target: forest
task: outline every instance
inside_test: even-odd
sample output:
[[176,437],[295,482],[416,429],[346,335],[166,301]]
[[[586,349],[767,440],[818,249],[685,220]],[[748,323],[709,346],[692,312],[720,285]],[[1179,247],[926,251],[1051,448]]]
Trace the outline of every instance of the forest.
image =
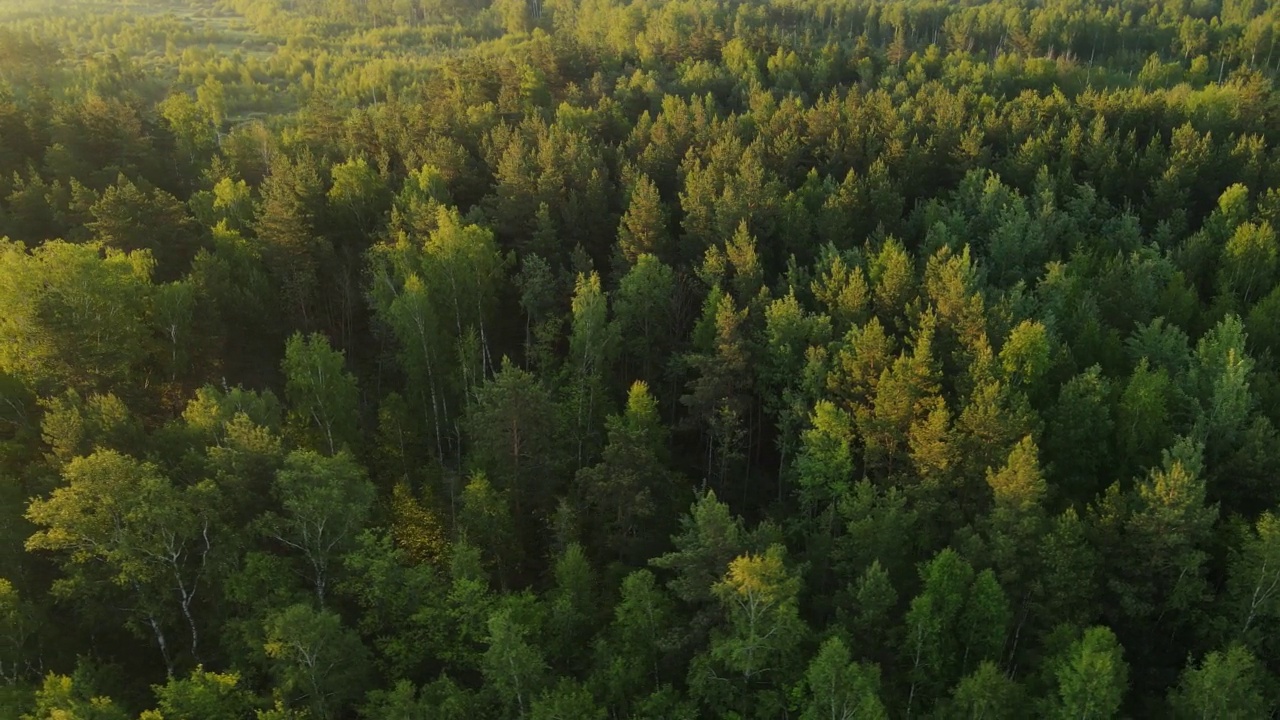
[[0,0],[0,718],[20,720],[748,720],[1270,718],[1280,715],[1280,2],[1250,0]]

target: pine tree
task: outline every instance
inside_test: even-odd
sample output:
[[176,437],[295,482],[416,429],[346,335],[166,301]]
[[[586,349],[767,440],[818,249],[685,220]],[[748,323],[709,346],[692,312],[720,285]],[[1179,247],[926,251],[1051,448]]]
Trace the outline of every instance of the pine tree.
[[627,210],[622,216],[618,229],[618,251],[629,266],[634,266],[642,255],[651,255],[658,258],[667,257],[671,254],[667,215],[656,186],[647,176],[641,173],[633,181]]

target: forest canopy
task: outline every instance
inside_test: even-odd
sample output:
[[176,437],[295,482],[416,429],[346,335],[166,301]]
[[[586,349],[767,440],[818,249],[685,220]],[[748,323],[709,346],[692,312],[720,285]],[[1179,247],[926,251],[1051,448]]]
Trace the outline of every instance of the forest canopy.
[[1259,0],[147,0],[0,1],[0,717],[28,720],[665,719],[1273,717],[1280,708],[1280,148],[1280,4]]

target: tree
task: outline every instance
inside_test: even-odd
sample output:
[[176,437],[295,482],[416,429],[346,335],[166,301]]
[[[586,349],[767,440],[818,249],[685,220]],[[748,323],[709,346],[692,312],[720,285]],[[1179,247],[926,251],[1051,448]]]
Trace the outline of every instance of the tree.
[[533,703],[530,716],[532,720],[604,720],[607,716],[607,710],[597,704],[590,691],[579,683],[563,677],[554,687],[547,690]]
[[1280,518],[1269,511],[1263,513],[1235,547],[1230,557],[1226,599],[1229,610],[1226,616],[1230,625],[1227,629],[1226,637],[1237,637],[1249,647],[1261,650],[1272,634],[1269,629],[1280,614]]
[[301,333],[295,333],[289,340],[286,346],[282,370],[285,375],[285,395],[290,405],[290,417],[294,424],[303,434],[313,436],[316,444],[333,456],[356,439],[356,427],[358,392],[355,376],[345,370],[344,354],[331,348],[326,337],[317,333],[305,338]]
[[[142,169],[150,167],[149,160],[155,157],[155,149],[144,125],[139,107],[121,97],[125,93],[102,88],[106,92],[92,91],[53,105],[49,133],[50,145],[54,150],[46,160],[56,176],[65,181],[74,176],[96,191],[105,188],[121,173],[132,176],[140,175]],[[124,70],[120,65],[120,56],[114,57],[118,70]]]
[[837,509],[844,526],[844,534],[838,538],[835,553],[839,565],[844,566],[849,577],[863,571],[874,563],[879,562],[892,578],[902,578],[912,571],[912,563],[919,544],[919,535],[922,530],[919,512],[911,504],[905,493],[895,487],[880,488],[865,478],[854,484],[852,491],[840,499]]
[[[1107,467],[1114,438],[1111,405],[1111,383],[1102,375],[1100,366],[1096,365],[1073,377],[1062,386],[1046,432],[1045,449],[1046,458],[1058,475],[1066,481],[1074,497],[1084,499],[1097,493],[1099,470]],[[1090,452],[1081,452],[1079,448],[1090,448]]]
[[553,568],[555,586],[548,591],[546,599],[548,604],[547,629],[552,639],[551,653],[561,666],[580,667],[583,663],[592,632],[598,623],[597,579],[582,546],[571,542],[555,561]]
[[974,663],[999,659],[1003,653],[1012,618],[1008,600],[1002,587],[992,570],[986,569],[978,573],[969,589],[964,608],[959,619],[958,637],[963,651],[962,671],[967,670]]
[[[406,376],[406,395],[413,400],[411,407],[420,408],[434,448],[437,462],[441,467],[460,450],[454,424],[459,411],[457,403],[462,392],[454,375],[456,358],[449,345],[458,341],[447,334],[446,312],[424,278],[425,270],[420,253],[404,236],[394,248],[383,245],[375,246],[370,253],[372,285],[369,291],[375,320],[395,337],[401,367]],[[450,487],[450,501],[455,500],[456,488]]]
[[852,421],[847,414],[829,401],[818,401],[809,420],[810,427],[801,433],[801,448],[795,463],[796,481],[801,502],[811,516],[830,508],[840,498],[849,492],[854,475],[854,461],[852,447],[855,435]]
[[831,320],[827,316],[805,312],[792,287],[786,296],[775,299],[766,306],[764,312],[764,328],[761,357],[756,370],[757,383],[765,411],[773,417],[776,426],[780,468],[786,468],[795,450],[796,435],[815,401],[822,383],[817,376],[825,348],[831,337]]
[[150,352],[150,331],[146,319],[150,306],[152,261],[147,253],[100,252],[98,247],[51,241],[29,251],[20,244],[0,240],[0,302],[6,310],[0,318],[0,371],[15,375],[39,393],[53,393],[69,387],[84,393],[117,391],[123,398],[136,394],[136,381]]
[[157,712],[166,720],[239,720],[251,712],[256,702],[249,692],[239,686],[240,677],[234,673],[225,674],[206,671],[201,667],[197,667],[184,679],[170,678],[166,684],[153,686],[157,702]]
[[1093,718],[1104,719],[1118,717],[1127,688],[1128,667],[1123,658],[1123,650],[1110,629],[1105,627],[1091,627],[1054,663],[1057,688],[1056,696],[1049,700],[1048,713],[1051,718]]
[[320,281],[320,268],[325,255],[330,250],[318,231],[317,222],[323,200],[323,190],[314,159],[308,154],[293,162],[281,153],[272,162],[269,174],[261,187],[261,200],[256,216],[255,233],[265,246],[264,259],[281,290],[281,294],[296,319],[305,325],[312,321]]
[[677,289],[676,273],[654,255],[644,254],[637,257],[634,264],[622,278],[612,298],[616,328],[624,351],[620,353],[623,373],[633,373],[652,384],[657,380],[674,341],[671,325]]
[[1037,616],[1077,626],[1084,626],[1096,619],[1100,610],[1095,603],[1099,581],[1099,572],[1102,561],[1099,551],[1092,545],[1085,523],[1073,508],[1069,508],[1052,521],[1038,548],[1034,562],[1042,568],[1035,589],[1036,604],[1044,609],[1031,615],[1033,621]]
[[[54,586],[59,593],[71,595],[98,587],[94,580],[104,580],[124,590],[129,598],[128,625],[153,637],[171,674],[178,648],[170,643],[169,613],[179,610],[189,633],[189,653],[198,658],[200,629],[195,616],[213,557],[217,503],[216,491],[209,483],[186,488],[175,487],[155,466],[107,449],[74,459],[63,469],[64,484],[47,497],[32,500],[26,518],[42,528],[27,540],[27,549],[63,552],[62,561],[68,576]],[[178,608],[169,605],[176,597]]]
[[[261,710],[257,712],[256,720],[307,720],[309,713],[306,709],[296,710],[286,707],[282,701],[277,700],[273,706],[267,710]],[[143,720],[151,720],[147,718]]]
[[415,496],[408,483],[401,481],[394,486],[390,502],[391,522],[391,531],[397,547],[404,551],[413,563],[441,563],[448,554],[448,543],[441,518],[429,504]]
[[385,213],[390,203],[390,196],[383,180],[365,158],[359,157],[333,166],[330,170],[332,181],[326,197],[329,205],[348,225],[357,236],[351,239],[360,246],[364,246],[361,236],[372,232],[376,223]]
[[189,369],[193,356],[198,355],[202,337],[196,332],[196,315],[198,299],[198,288],[187,280],[160,285],[156,290],[154,298],[154,322],[168,350],[168,360],[165,364],[171,381],[176,381],[180,373]]
[[1160,317],[1137,327],[1124,342],[1130,358],[1140,365],[1145,361],[1149,368],[1162,369],[1172,375],[1178,375],[1186,370],[1192,358],[1188,337],[1180,327]]
[[268,617],[264,625],[265,636],[264,650],[271,663],[272,672],[278,687],[292,706],[305,706],[318,718],[340,717],[349,703],[359,697],[366,681],[368,654],[357,634],[343,625],[340,617],[332,611],[315,609],[307,604],[294,604]]
[[[866,277],[861,266],[855,263],[852,257],[837,252],[833,246],[829,245],[823,249],[823,257],[819,259],[819,273],[810,286],[814,296],[825,308],[837,332],[844,333],[853,327],[865,323],[871,295]],[[899,294],[897,289],[885,289],[888,294]],[[885,267],[882,272],[896,272]],[[898,280],[885,280],[892,283]]]
[[750,408],[751,372],[745,325],[750,308],[737,309],[732,295],[716,287],[709,295],[703,309],[703,316],[695,333],[696,349],[686,358],[697,374],[688,384],[688,391],[680,400],[690,411],[691,420],[702,433],[706,455],[706,477],[718,481],[725,481],[734,462],[741,457],[744,428]]
[[655,524],[660,524],[661,516],[658,511],[667,507],[666,500],[675,489],[674,475],[667,467],[667,431],[659,415],[657,403],[644,382],[636,381],[630,390],[625,411],[620,415],[610,416],[606,422],[608,437],[600,463],[577,472],[576,485],[585,506],[584,516],[593,532],[591,546],[607,550],[614,558],[637,560],[642,557],[639,551],[650,546],[655,536]]
[[1189,659],[1178,686],[1170,695],[1169,701],[1174,717],[1210,719],[1242,717],[1266,717],[1275,704],[1266,694],[1268,682],[1265,669],[1248,649],[1238,644],[1232,644],[1224,650],[1208,653],[1198,666]]
[[522,557],[521,546],[517,541],[517,530],[511,509],[510,492],[496,489],[483,472],[474,472],[463,490],[457,528],[467,537],[472,537],[475,547],[484,550],[490,562],[495,565],[499,582],[505,588],[510,574],[518,565]]
[[1041,575],[1041,568],[1036,557],[1026,552],[1025,548],[1038,546],[1046,525],[1043,505],[1048,488],[1042,475],[1034,442],[1029,435],[1012,450],[1006,463],[998,472],[988,468],[987,483],[993,492],[994,506],[987,520],[989,530],[988,548],[1002,584],[1018,601],[1023,620],[1031,610],[1025,604]]
[[732,277],[728,281],[729,287],[741,304],[759,309],[761,303],[767,300],[767,292],[764,292],[764,272],[757,249],[757,240],[749,230],[747,220],[742,220],[724,247],[724,259],[727,264],[726,271],[731,270]]
[[635,689],[642,687],[656,687],[662,673],[661,660],[675,643],[673,635],[679,632],[672,601],[657,584],[655,576],[647,569],[633,571],[622,580],[620,597],[614,608],[613,619],[609,631],[615,645],[610,659],[626,663],[637,677],[634,687],[627,687],[627,699],[633,698]]
[[326,593],[332,581],[333,567],[364,526],[372,509],[375,492],[364,471],[349,453],[341,452],[330,458],[307,450],[297,450],[288,455],[273,484],[274,493],[283,513],[268,512],[259,520],[263,533],[303,556],[305,569],[304,575],[312,587],[321,606],[325,603]]
[[522,719],[544,681],[546,666],[540,651],[526,640],[529,630],[513,614],[510,609],[503,609],[491,616],[488,622],[488,647],[484,654],[481,668],[485,678],[505,704],[509,712],[514,711],[517,717]]
[[[526,369],[534,368],[543,372],[550,372],[558,362],[555,351],[564,322],[560,309],[562,299],[561,281],[556,276],[547,260],[538,254],[528,254],[521,258],[521,268],[515,279],[515,284],[520,293],[520,305],[525,314],[524,365]],[[617,295],[613,302],[617,313]]]
[[875,393],[881,376],[890,365],[896,349],[895,341],[878,317],[873,317],[864,326],[852,328],[835,351],[831,370],[826,377],[826,390],[849,411],[856,411],[858,407],[870,407],[874,404]]
[[824,642],[810,664],[805,677],[808,694],[801,716],[801,720],[852,720],[856,719],[887,720],[888,714],[878,695],[880,682],[879,668],[851,661],[848,649],[840,637],[833,637]]
[[130,716],[109,697],[90,695],[91,690],[82,683],[78,683],[71,677],[49,673],[45,677],[39,689],[35,693],[33,712],[22,716],[22,720],[108,720],[127,720]]
[[615,326],[609,323],[607,298],[602,289],[599,275],[593,272],[589,277],[578,275],[571,304],[571,329],[569,341],[569,361],[566,368],[570,374],[568,392],[572,408],[577,446],[577,467],[582,468],[588,456],[593,455],[598,447],[598,436],[606,402],[605,379],[616,350]]
[[[1120,607],[1135,617],[1172,613],[1173,617],[1189,622],[1200,606],[1211,598],[1205,575],[1209,558],[1206,550],[1218,512],[1217,505],[1206,505],[1206,488],[1203,473],[1202,446],[1183,437],[1164,453],[1164,463],[1137,486],[1136,506],[1125,527],[1127,538],[1123,547],[1106,548],[1116,554],[1121,575],[1114,584],[1119,590]],[[1162,599],[1158,606],[1151,601],[1156,598]]]
[[[212,353],[228,364],[228,371],[246,375],[278,363],[279,349],[285,338],[284,322],[270,311],[282,302],[262,260],[262,244],[230,229],[226,221],[221,221],[213,229],[211,247],[197,253],[186,282],[195,287],[196,297],[196,327],[200,333],[222,342],[223,348],[214,347]],[[232,338],[246,340],[236,346],[238,353],[226,353],[225,348],[231,346]]]
[[[436,624],[446,616],[448,584],[439,566],[415,563],[413,558],[396,544],[389,534],[380,530],[365,530],[360,533],[351,549],[342,558],[344,578],[334,589],[347,603],[345,607],[359,609],[354,615],[356,628],[372,647],[382,676],[403,677],[447,655],[443,644],[437,645],[433,640],[439,637]],[[433,641],[431,650],[424,653],[423,642]]]
[[424,165],[416,170],[410,170],[392,204],[391,215],[391,228],[393,236],[410,237],[425,237],[437,228],[440,208],[453,204],[446,178],[436,166]]
[[848,588],[853,599],[855,608],[854,616],[845,623],[853,630],[852,638],[857,644],[863,657],[877,657],[885,654],[888,648],[887,641],[893,628],[891,615],[896,609],[898,596],[891,579],[879,560],[874,560],[862,573],[856,582]]
[[1256,363],[1246,350],[1247,339],[1242,321],[1235,315],[1228,315],[1200,339],[1196,347],[1195,356],[1187,374],[1186,384],[1189,394],[1199,401],[1196,420],[1196,432],[1204,441],[1211,458],[1220,457],[1239,445],[1240,437],[1256,401],[1250,383]]
[[22,599],[11,581],[0,577],[0,680],[11,685],[16,684],[23,675],[29,671],[26,658],[27,641],[33,635],[37,625],[31,605]]
[[981,663],[975,671],[961,680],[954,688],[946,717],[963,718],[991,718],[995,720],[1011,719],[1023,716],[1023,691],[1020,685],[999,669],[995,662],[988,660]]
[[187,269],[200,245],[193,223],[183,203],[168,193],[157,189],[143,191],[122,174],[89,209],[92,219],[86,226],[103,246],[129,253],[147,249],[156,262],[156,275],[158,279],[167,281],[179,279]]
[[898,239],[890,237],[884,243],[878,252],[869,261],[869,279],[871,283],[875,310],[882,323],[891,327],[898,327],[899,318],[903,310],[916,294],[916,273],[913,259]]
[[1169,373],[1163,368],[1153,369],[1145,357],[1138,364],[1121,394],[1116,421],[1118,442],[1126,457],[1131,458],[1129,464],[1134,470],[1158,463],[1158,448],[1167,447],[1172,438],[1173,432],[1168,420],[1168,408],[1172,402],[1173,385]]
[[667,256],[671,253],[667,215],[656,186],[645,174],[638,174],[631,187],[628,207],[620,220],[618,228],[618,251],[629,266],[635,266],[643,254],[658,258]]
[[554,418],[556,414],[550,393],[536,377],[506,360],[498,373],[478,389],[469,409],[466,424],[471,442],[469,457],[474,466],[483,471],[497,487],[510,492],[515,517],[522,522],[532,516],[550,511],[567,461],[566,443]]
[[742,716],[774,717],[786,706],[784,690],[802,677],[799,650],[807,631],[798,609],[799,577],[785,565],[785,551],[782,545],[773,543],[762,554],[748,553],[737,557],[728,564],[728,571],[712,588],[724,620],[712,629],[709,650],[695,657],[688,670],[689,693],[712,712]]
[[83,398],[70,389],[66,394],[48,398],[41,402],[43,413],[40,423],[40,438],[49,449],[46,458],[51,465],[60,467],[78,457],[89,455],[97,449],[113,449],[125,453],[141,453],[145,447],[139,422],[126,404],[113,394],[93,395]]
[[936,410],[941,378],[940,369],[933,356],[936,323],[933,313],[922,314],[911,339],[912,349],[901,353],[891,360],[885,359],[885,364],[874,384],[874,396],[854,406],[854,416],[864,441],[864,457],[869,473],[875,478],[895,475],[905,460],[904,435],[909,446],[911,428]]
[[714,491],[707,491],[694,502],[688,514],[680,519],[680,532],[672,537],[673,550],[649,562],[652,566],[673,571],[674,575],[666,584],[677,597],[688,604],[704,605],[714,599],[713,587],[722,577],[724,568],[747,548],[747,539],[741,518],[732,515],[727,505],[717,499]]
[[999,358],[1005,376],[1012,386],[1021,388],[1030,395],[1035,395],[1044,376],[1050,368],[1051,356],[1051,346],[1046,327],[1041,322],[1031,321],[1024,321],[1014,327],[1000,351]]
[[173,93],[159,105],[158,109],[177,139],[181,150],[192,165],[201,160],[216,147],[218,121],[208,113],[208,109],[185,92]]
[[908,454],[911,467],[920,481],[913,493],[914,499],[926,516],[940,517],[952,504],[952,498],[962,491],[961,479],[955,477],[955,470],[960,460],[958,456],[959,450],[951,413],[945,400],[941,396],[926,400],[922,400],[915,419],[907,431]]
[[427,715],[432,709],[423,698],[419,697],[418,689],[410,680],[400,680],[390,689],[371,690],[368,695],[368,701],[361,711],[364,716],[371,717],[393,718],[397,720]]
[[[958,345],[953,351],[957,361],[967,354],[975,361],[980,358],[988,342],[984,318],[986,306],[977,267],[971,256],[970,247],[966,245],[958,254],[949,245],[939,248],[927,262],[924,275],[925,292],[935,309],[941,330]],[[1042,336],[1032,321],[1024,328],[1028,342],[1026,358],[1030,360],[1039,356]],[[1026,367],[1036,368],[1035,360]]]
[[[997,381],[982,382],[974,391],[957,419],[958,442],[962,471],[966,466],[975,473],[997,465],[1005,459],[1009,450],[1021,439],[1036,430],[1037,418],[1033,413],[1025,396],[1007,384]],[[972,513],[981,507],[982,501],[969,487],[968,492],[961,495],[962,507],[968,507]]]
[[969,665],[995,659],[1002,650],[1010,614],[1003,592],[989,569],[976,574],[971,565],[954,550],[946,548],[919,568],[923,589],[912,601],[906,617],[907,632],[902,653],[903,662],[909,663],[911,684],[907,707],[938,697],[943,689],[961,678]]
[[1246,308],[1273,287],[1277,268],[1278,247],[1275,233],[1270,224],[1264,221],[1261,225],[1246,222],[1237,227],[1223,248],[1223,255],[1219,270],[1218,285],[1220,292],[1233,295],[1239,301],[1241,309]]
[[437,218],[437,229],[427,237],[424,246],[414,258],[421,269],[421,278],[429,289],[437,314],[447,322],[452,314],[453,327],[451,333],[454,343],[460,343],[470,335],[474,335],[479,342],[479,367],[477,371],[464,363],[461,368],[464,386],[469,392],[486,374],[496,371],[488,331],[505,264],[497,246],[493,232],[481,226],[466,222],[454,208],[440,208]]
[[790,655],[802,640],[805,628],[798,614],[797,596],[800,588],[800,581],[784,564],[784,547],[774,544],[761,555],[742,555],[732,561],[724,578],[711,589],[725,609],[729,625],[728,632],[712,639],[712,656],[729,670],[738,674],[749,684],[760,675],[784,673],[791,659]]
[[282,407],[272,392],[255,393],[236,386],[225,392],[207,385],[199,390],[183,412],[182,429],[196,446],[203,449],[203,471],[216,483],[228,505],[228,522],[236,526],[247,526],[262,510],[262,499],[270,495],[272,482],[285,457],[280,434]]

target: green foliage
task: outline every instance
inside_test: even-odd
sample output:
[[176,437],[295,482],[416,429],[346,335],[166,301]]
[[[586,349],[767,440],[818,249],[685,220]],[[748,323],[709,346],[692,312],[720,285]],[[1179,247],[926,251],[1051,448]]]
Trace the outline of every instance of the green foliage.
[[209,672],[198,666],[189,677],[182,679],[171,678],[166,684],[155,688],[159,713],[168,720],[196,720],[201,717],[210,720],[236,720],[245,716],[255,704],[251,695],[245,690],[238,687],[240,681],[238,675]]
[[354,543],[356,535],[368,519],[374,500],[374,489],[361,468],[349,454],[342,453],[329,457],[301,449],[288,455],[273,484],[273,491],[281,509],[281,513],[266,513],[260,521],[263,532],[301,556],[302,573],[312,585],[318,601],[323,604],[341,554]]
[[711,656],[732,673],[738,674],[749,683],[760,674],[783,671],[791,660],[791,654],[803,639],[805,628],[798,614],[797,598],[800,582],[784,565],[784,548],[772,544],[762,555],[742,555],[730,562],[726,576],[711,589],[723,606],[729,621],[729,632],[719,637],[712,637]]
[[497,488],[509,493],[513,511],[521,532],[528,530],[527,519],[549,513],[569,460],[567,444],[556,418],[555,403],[547,389],[531,374],[520,369],[507,361],[496,375],[476,391],[467,416],[467,426],[472,443],[469,455],[474,466],[485,473]]
[[594,720],[604,720],[607,716],[607,711],[596,703],[589,690],[572,680],[562,679],[555,687],[546,691],[532,705],[530,716],[531,720],[567,720],[571,719]]
[[848,648],[840,638],[835,637],[824,642],[809,666],[804,679],[809,693],[800,717],[806,720],[817,720],[821,718],[865,718],[872,720],[888,718],[888,714],[878,695],[880,680],[878,667],[851,662]]
[[971,565],[954,551],[948,548],[920,567],[923,590],[912,600],[905,619],[907,630],[901,655],[908,661],[912,681],[909,702],[914,703],[919,695],[925,700],[935,697],[942,689],[959,680],[969,665],[975,666],[983,660],[994,660],[1002,650],[1011,615],[1005,595],[989,569],[976,574]]
[[27,642],[35,628],[33,609],[27,602],[22,599],[11,581],[0,577],[0,644],[0,678],[11,684],[16,683],[21,671]]
[[263,244],[265,263],[293,317],[305,324],[314,312],[320,281],[320,263],[322,254],[326,251],[325,243],[318,235],[317,218],[323,190],[313,157],[306,155],[293,162],[281,153],[272,162],[269,174],[262,184],[254,231]]
[[168,193],[154,189],[146,193],[122,175],[115,184],[107,188],[88,210],[92,218],[85,226],[104,247],[129,253],[145,249],[156,260],[156,277],[166,280],[177,279],[186,270],[198,246],[193,227],[183,203]]
[[663,674],[660,662],[675,643],[679,627],[675,621],[673,601],[658,587],[655,576],[649,570],[637,570],[626,576],[621,582],[621,595],[614,609],[614,615],[610,628],[610,635],[616,645],[606,647],[611,650],[610,663],[621,663],[626,683],[621,690],[634,693],[639,688],[652,687]]
[[852,447],[854,433],[851,418],[831,402],[819,401],[809,422],[811,427],[801,434],[801,448],[795,466],[800,500],[811,513],[825,509],[836,500],[849,492],[854,466]]
[[994,662],[988,660],[981,663],[975,671],[960,681],[955,687],[948,717],[963,718],[981,717],[986,718],[1017,718],[1024,712],[1024,690],[1000,670]]
[[51,241],[29,251],[18,243],[0,241],[0,303],[6,308],[0,340],[0,370],[12,374],[39,391],[53,393],[64,387],[84,392],[128,391],[142,376],[151,341],[146,323],[151,293],[149,280],[153,264],[147,253],[107,253],[104,257],[97,247]]
[[[500,610],[488,620],[488,646],[483,656],[482,669],[486,680],[505,705],[509,714],[522,718],[534,703],[534,698],[545,681],[546,664],[539,649],[528,642],[529,631],[510,610]],[[543,717],[556,717],[544,714],[553,711],[555,705],[576,700],[577,696],[570,692],[567,698],[553,694],[538,704],[542,706]]]
[[367,652],[355,633],[342,625],[341,617],[330,611],[318,611],[308,605],[300,604],[287,607],[269,617],[264,626],[265,637],[264,650],[271,663],[271,668],[279,690],[288,706],[308,709],[313,716],[320,718],[334,718],[341,707],[358,697],[368,668],[366,658]]
[[648,177],[642,174],[634,182],[627,211],[622,216],[618,230],[618,249],[622,257],[629,265],[634,266],[643,254],[662,258],[670,253],[666,210],[663,205],[656,186]]
[[375,223],[386,211],[389,202],[388,191],[383,180],[363,157],[332,166],[331,171],[332,181],[326,196],[330,206],[349,218],[358,233],[367,233],[372,230]]
[[1094,627],[1089,629],[1057,660],[1054,672],[1057,684],[1057,696],[1050,699],[1047,709],[1050,716],[1056,718],[1113,718],[1119,715],[1128,679],[1128,666],[1123,657],[1123,649],[1107,627]]
[[0,238],[0,307],[0,716],[44,718],[409,718],[1148,717],[1263,717],[1271,713],[1279,646],[1280,288],[1276,148],[1277,7],[1257,0],[1216,3],[874,0],[798,3],[582,3],[565,0],[148,0],[144,3],[11,1],[0,7]]
[[355,440],[358,393],[355,377],[346,371],[343,354],[332,349],[327,339],[317,333],[307,337],[297,332],[288,342],[282,367],[285,378],[285,396],[290,405],[290,418],[294,426],[305,436],[313,438],[310,444],[323,449],[332,456]]
[[636,551],[652,544],[655,540],[652,524],[658,520],[658,510],[668,507],[670,497],[677,489],[674,476],[667,466],[667,430],[659,415],[656,400],[645,383],[637,381],[630,389],[624,414],[609,417],[606,422],[608,437],[599,464],[578,471],[576,481],[584,506],[583,512],[594,546],[620,559],[633,559],[641,557]]
[[674,338],[670,324],[675,306],[676,274],[654,255],[639,255],[634,265],[621,280],[612,298],[615,321],[624,351],[622,355],[624,370],[651,382],[658,378],[667,360]]
[[589,276],[578,275],[570,308],[569,361],[566,366],[569,402],[572,408],[573,425],[577,448],[577,464],[580,469],[589,455],[594,455],[600,443],[607,398],[605,390],[605,372],[616,354],[616,326],[609,322],[607,296],[602,292],[600,275],[593,273]]
[[[107,592],[114,585],[133,600],[126,616],[128,624],[141,634],[153,636],[168,668],[172,669],[175,648],[165,636],[171,611],[179,608],[191,631],[189,653],[198,657],[198,628],[191,611],[214,550],[212,525],[218,508],[217,489],[208,484],[187,487],[175,486],[157,467],[111,450],[99,450],[88,456],[73,459],[62,472],[66,483],[46,498],[35,498],[28,507],[27,518],[40,529],[27,540],[27,549],[55,551],[68,573],[57,585],[57,592],[70,596]],[[181,608],[171,607],[175,599]]]
[[717,499],[714,491],[708,491],[691,506],[689,513],[681,519],[679,533],[672,538],[675,550],[652,560],[651,565],[671,571],[674,575],[668,582],[668,586],[677,597],[688,603],[702,604],[714,599],[713,586],[718,582],[729,563],[747,547],[747,537],[741,519],[732,515],[727,505]]
[[1199,665],[1189,662],[1178,687],[1170,696],[1170,703],[1176,717],[1216,718],[1266,716],[1275,703],[1265,696],[1270,682],[1257,660],[1248,650],[1239,645],[1231,645],[1224,651],[1212,652],[1205,656]]
[[60,720],[65,717],[71,720],[126,720],[129,716],[108,697],[102,696],[91,696],[83,686],[78,686],[73,678],[51,673],[45,676],[42,684],[35,694],[34,710],[22,716],[22,720]]

